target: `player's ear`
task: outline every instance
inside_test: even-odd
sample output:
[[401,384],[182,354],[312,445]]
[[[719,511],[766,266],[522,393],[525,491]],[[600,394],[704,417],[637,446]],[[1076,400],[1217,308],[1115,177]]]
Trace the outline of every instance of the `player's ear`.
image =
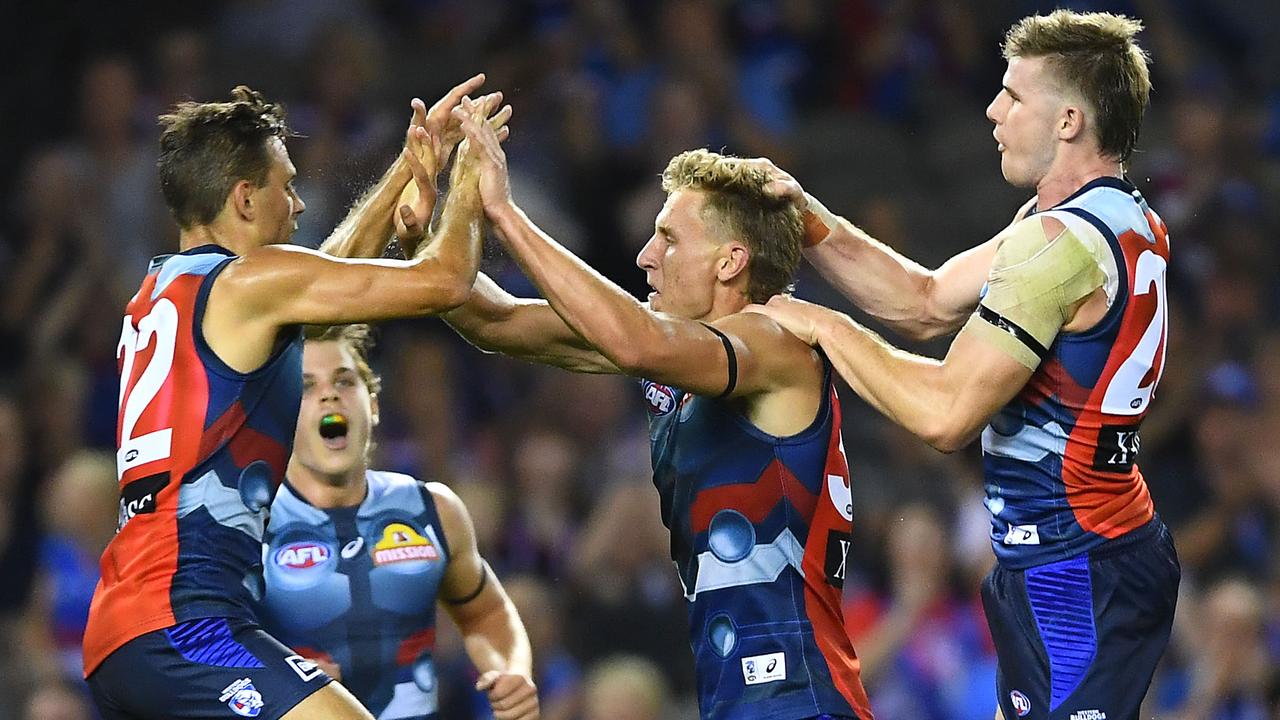
[[727,282],[745,272],[749,263],[750,253],[746,246],[739,242],[733,241],[723,246],[721,255],[717,262],[717,279],[723,282]]
[[228,197],[228,201],[232,206],[233,211],[242,219],[251,222],[256,218],[256,209],[254,205],[254,197],[257,187],[248,180],[242,179],[234,185]]
[[380,421],[378,395],[376,394],[370,394],[371,416],[371,421],[370,423],[371,427],[377,427]]
[[1070,141],[1082,136],[1085,131],[1086,123],[1086,117],[1082,108],[1076,105],[1068,105],[1063,108],[1059,118],[1058,135],[1061,140]]

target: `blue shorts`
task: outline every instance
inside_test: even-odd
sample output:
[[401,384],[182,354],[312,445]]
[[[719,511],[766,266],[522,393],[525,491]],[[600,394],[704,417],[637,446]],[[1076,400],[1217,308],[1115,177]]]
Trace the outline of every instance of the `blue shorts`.
[[1087,555],[1023,570],[1010,570],[997,566],[983,583],[982,598],[998,657],[997,685],[998,703],[1006,720],[1136,720],[1157,664],[1169,641],[1181,572],[1172,538],[1159,518]]
[[249,620],[206,618],[184,622],[136,637],[109,655],[87,680],[96,706],[104,720],[167,718],[211,718],[277,720],[304,699],[332,681],[315,664],[305,660]]

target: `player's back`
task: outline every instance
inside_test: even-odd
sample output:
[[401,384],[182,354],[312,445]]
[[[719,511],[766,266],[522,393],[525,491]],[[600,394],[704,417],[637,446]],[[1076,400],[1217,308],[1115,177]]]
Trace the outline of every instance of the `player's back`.
[[672,534],[672,554],[689,602],[690,630],[703,720],[738,720],[749,718],[871,717],[854,650],[843,628],[840,597],[852,527],[852,498],[840,434],[840,406],[827,367],[818,414],[808,429],[789,437],[773,437],[755,427],[727,401],[693,395],[648,381],[642,386],[649,406],[654,480],[660,494],[663,518]]
[[209,617],[253,619],[252,599],[261,592],[261,543],[267,509],[289,457],[301,395],[301,334],[284,340],[264,365],[250,373],[237,372],[218,359],[204,339],[201,324],[212,282],[235,255],[220,247],[208,245],[154,259],[138,292],[127,305],[117,352],[121,376],[117,462],[120,490],[119,530],[100,559],[101,579],[95,593],[85,637],[86,676],[111,652],[139,635],[187,620]]
[[1110,255],[1104,267],[1110,306],[1102,321],[1085,332],[1060,332],[1025,388],[994,417],[982,435],[988,506],[993,516],[992,541],[1001,563],[1012,568],[1025,568],[1078,556],[1151,523],[1155,514],[1147,487],[1136,461],[1139,445],[1138,432],[1164,365],[1167,312],[1164,275],[1169,259],[1169,244],[1164,224],[1130,183],[1108,176],[1089,183],[1059,205],[1039,212],[1062,222],[1075,236],[1106,243]]
[[378,718],[435,718],[438,701],[433,657],[438,589],[451,555],[432,495],[427,486],[406,475],[372,470],[365,473],[369,489],[359,507],[317,509],[286,484],[274,501],[266,538],[266,590],[262,622],[273,635],[306,657],[320,657],[341,667],[342,683]]

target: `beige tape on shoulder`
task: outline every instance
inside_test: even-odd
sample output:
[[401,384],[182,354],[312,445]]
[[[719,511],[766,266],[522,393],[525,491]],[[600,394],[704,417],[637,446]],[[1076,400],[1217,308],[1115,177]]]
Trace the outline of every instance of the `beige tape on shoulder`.
[[[1069,313],[1076,302],[1105,285],[1106,279],[1094,244],[1083,242],[1068,228],[1052,239],[1046,238],[1040,218],[1033,216],[1011,227],[996,254],[978,316],[1004,335],[1018,339],[1034,354],[1043,355],[1069,318]],[[1001,338],[1000,343],[1005,344],[1008,338]]]

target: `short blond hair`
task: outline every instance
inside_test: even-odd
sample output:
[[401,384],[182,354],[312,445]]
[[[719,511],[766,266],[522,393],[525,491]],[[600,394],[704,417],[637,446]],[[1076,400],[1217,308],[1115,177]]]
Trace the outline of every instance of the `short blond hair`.
[[790,201],[767,194],[764,189],[769,180],[765,170],[747,164],[740,158],[723,155],[703,149],[684,152],[672,158],[662,175],[662,188],[669,194],[681,189],[693,189],[705,193],[704,212],[710,211],[725,231],[747,245],[750,255],[748,269],[748,295],[752,302],[763,303],[773,296],[791,289],[800,263],[803,226],[801,213]]
[[1096,113],[1096,136],[1102,153],[1127,162],[1137,143],[1145,110],[1150,94],[1149,56],[1136,42],[1135,37],[1143,28],[1142,21],[1121,15],[1100,12],[1082,13],[1059,9],[1047,15],[1035,15],[1024,18],[1012,26],[1006,35],[1002,47],[1004,57],[1044,57],[1059,79],[1081,94]]

